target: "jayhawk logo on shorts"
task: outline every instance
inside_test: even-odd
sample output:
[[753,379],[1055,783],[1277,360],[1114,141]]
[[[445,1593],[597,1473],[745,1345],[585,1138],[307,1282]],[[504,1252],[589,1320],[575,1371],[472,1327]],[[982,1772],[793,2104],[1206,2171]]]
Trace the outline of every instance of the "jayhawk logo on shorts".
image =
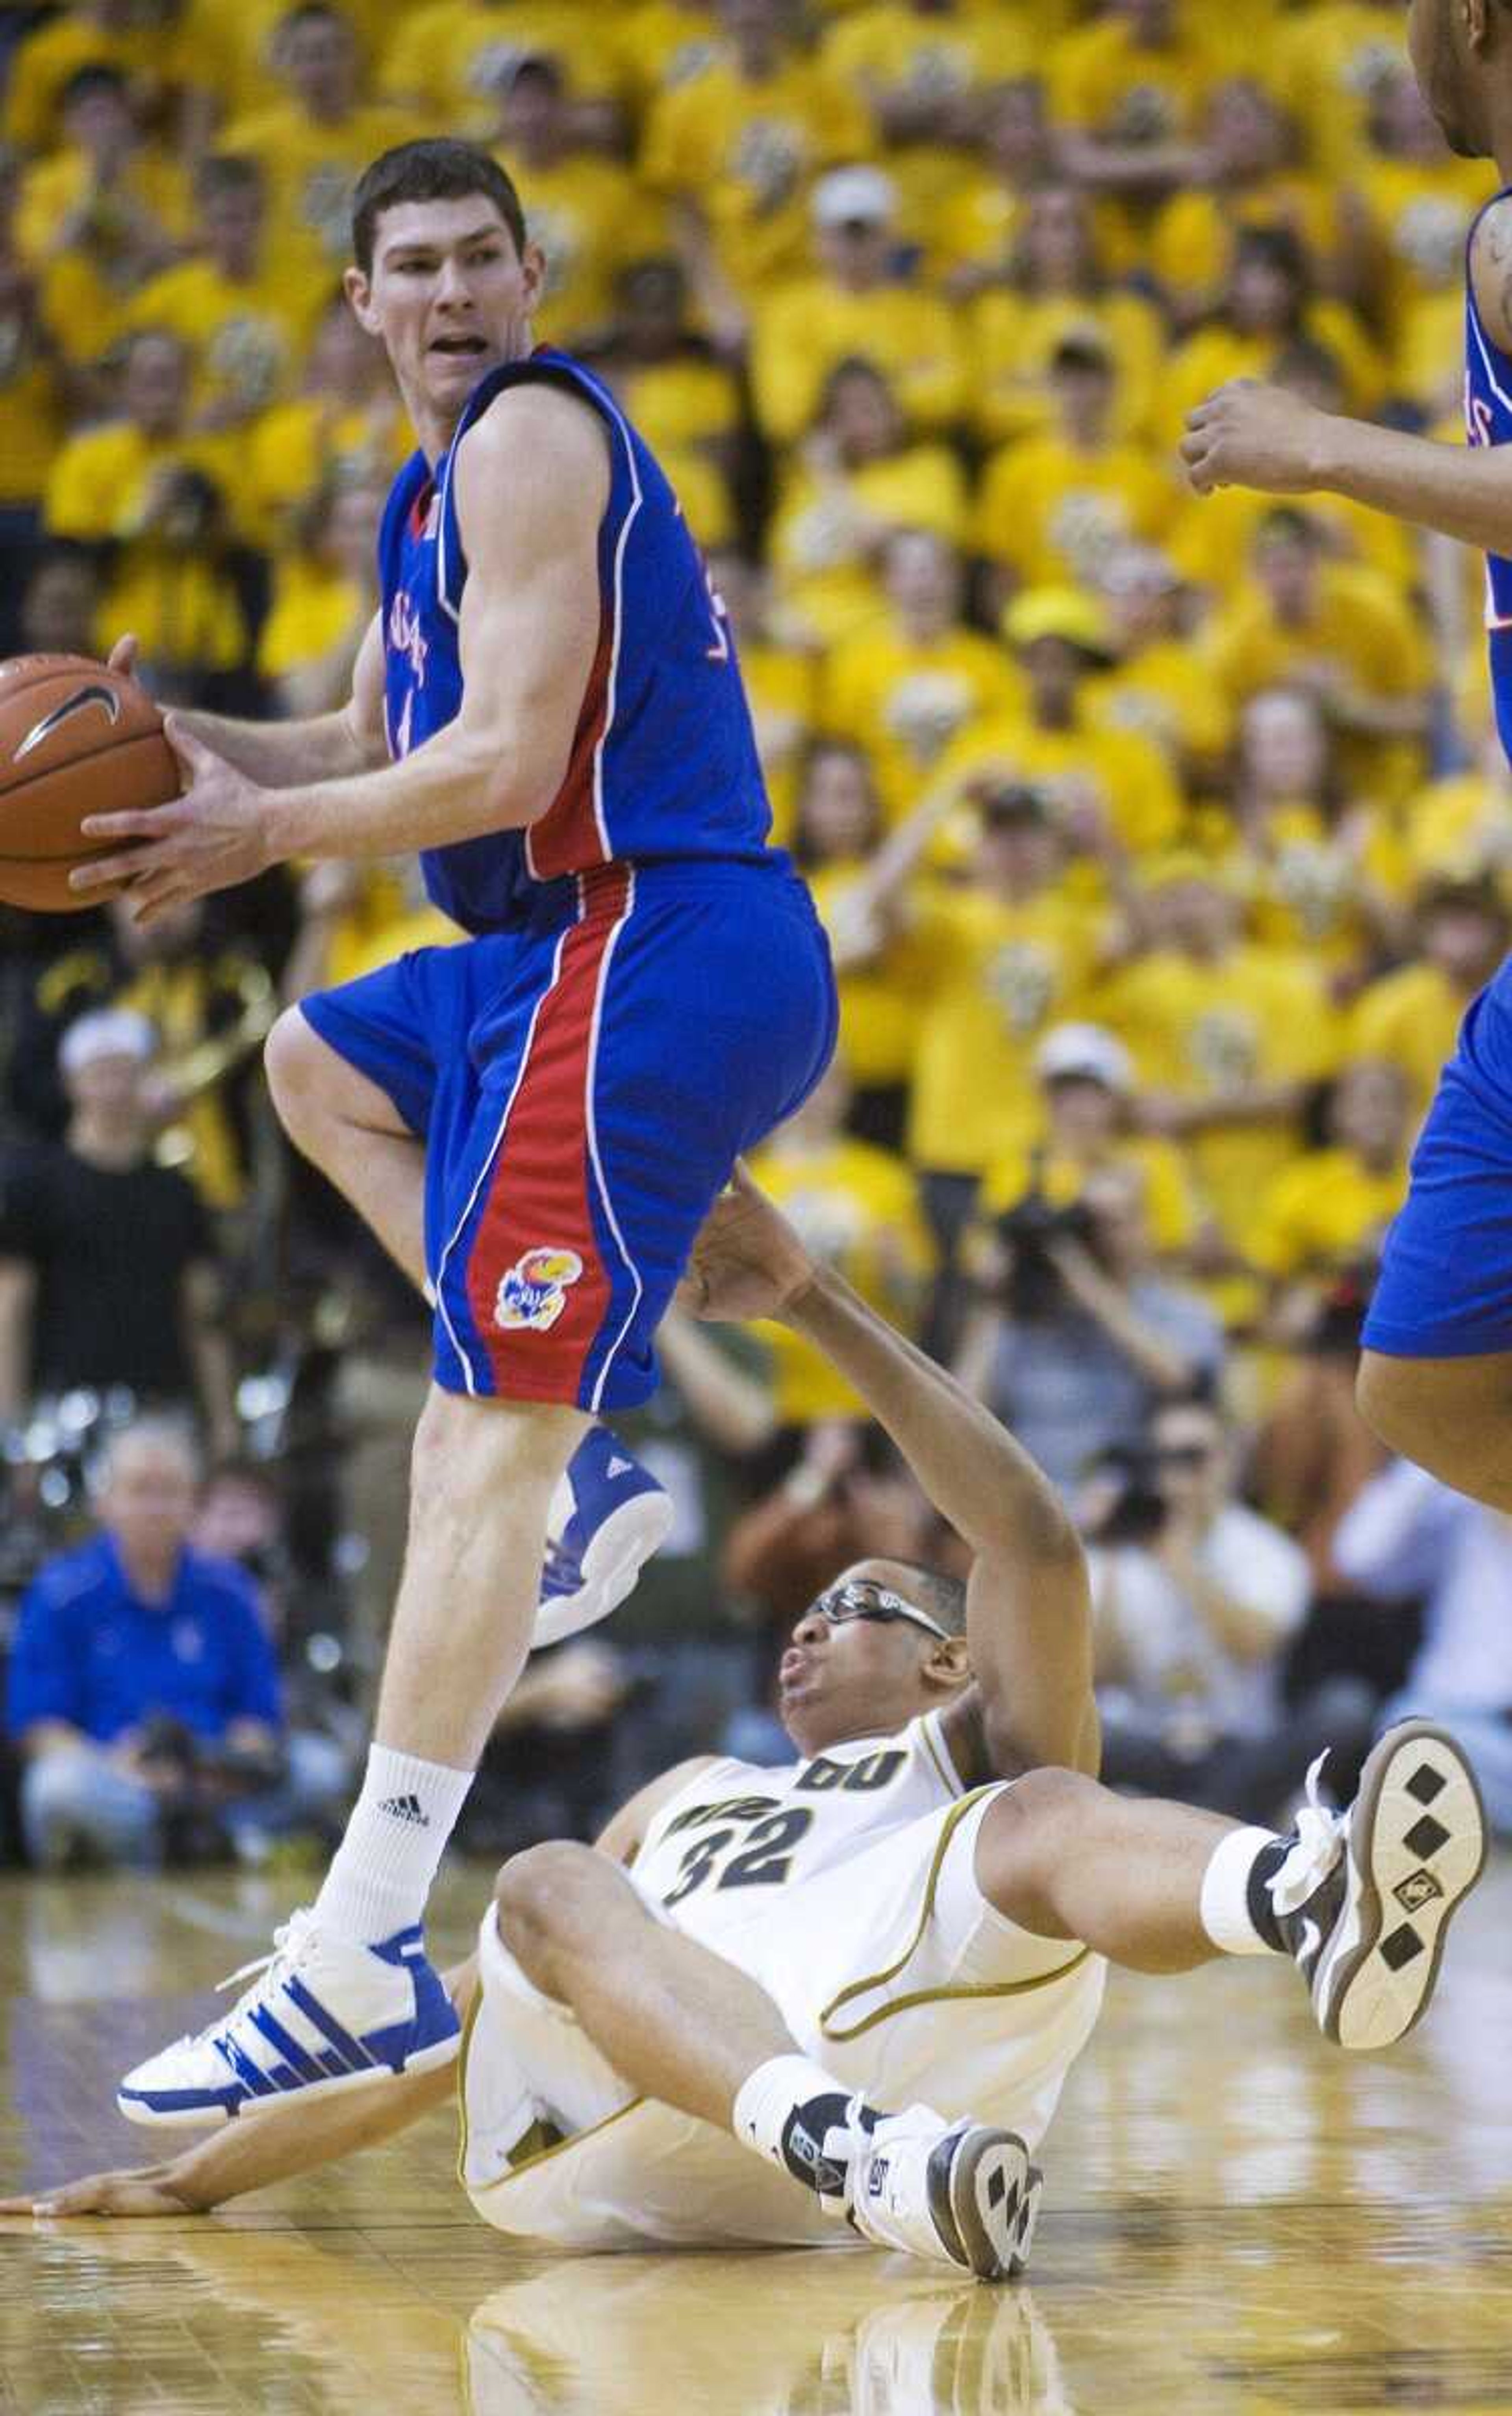
[[547,1331],[555,1323],[566,1305],[567,1288],[581,1277],[584,1268],[580,1256],[570,1249],[538,1246],[525,1253],[499,1281],[493,1321],[500,1329]]

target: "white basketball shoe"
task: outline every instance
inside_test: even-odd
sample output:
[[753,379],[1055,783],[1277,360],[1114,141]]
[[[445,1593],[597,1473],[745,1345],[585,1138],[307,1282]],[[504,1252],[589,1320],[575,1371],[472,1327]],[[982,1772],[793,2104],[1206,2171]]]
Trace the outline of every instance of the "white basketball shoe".
[[884,2117],[870,2133],[860,2134],[850,2164],[847,2198],[851,2221],[865,2239],[993,2281],[1016,2278],[1025,2271],[1044,2179],[1016,2133],[965,2121],[950,2123],[923,2106],[897,2115]]
[[1342,1813],[1333,1813],[1319,1799],[1322,1756],[1308,1774],[1308,1796],[1290,1853],[1268,1883],[1277,1929],[1309,1989],[1315,2016],[1325,2036],[1348,2050],[1368,2051],[1388,2047],[1410,2031],[1427,2008],[1438,1976],[1448,1921],[1479,1877],[1488,1852],[1486,1821],[1477,1783],[1464,1752],[1446,1729],[1415,1719],[1387,1729],[1366,1759],[1355,1801]]

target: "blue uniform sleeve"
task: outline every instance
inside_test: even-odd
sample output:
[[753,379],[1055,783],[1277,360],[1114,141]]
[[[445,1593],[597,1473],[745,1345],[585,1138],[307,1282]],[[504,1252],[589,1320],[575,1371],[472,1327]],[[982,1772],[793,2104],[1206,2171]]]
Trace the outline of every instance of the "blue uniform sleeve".
[[227,1646],[222,1715],[225,1726],[241,1719],[257,1719],[281,1730],[283,1724],[281,1688],[277,1659],[259,1594],[249,1580],[242,1579],[232,1589],[228,1587],[222,1613]]
[[54,1599],[44,1574],[29,1588],[22,1605],[8,1673],[7,1729],[13,1738],[39,1720],[59,1719],[84,1729],[86,1721],[82,1691],[83,1655],[73,1648],[72,1626],[65,1606]]

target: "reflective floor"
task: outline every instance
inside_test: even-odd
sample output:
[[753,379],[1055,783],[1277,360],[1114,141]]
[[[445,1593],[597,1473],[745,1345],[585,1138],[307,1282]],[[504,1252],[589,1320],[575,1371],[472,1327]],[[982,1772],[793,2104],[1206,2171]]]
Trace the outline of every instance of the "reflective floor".
[[[873,2253],[653,2256],[557,2262],[505,2254],[454,2188],[450,2121],[443,2114],[389,2147],[208,2218],[148,2224],[0,2225],[0,2408],[38,2416],[98,2412],[518,2416],[1045,2416],[1455,2409],[1461,2416],[1512,2411],[1512,1861],[1495,1866],[1459,1922],[1440,1998],[1420,2031],[1394,2058],[1351,2061],[1320,2042],[1293,1973],[1276,1965],[1223,1964],[1183,1981],[1114,1980],[1105,2022],[1072,2081],[1046,2149],[1047,2197],[1030,2287],[992,2290]],[[289,1899],[264,1881],[0,1885],[0,1973],[8,2065],[0,2193],[152,2152],[109,2108],[113,2076],[206,2009],[201,1990],[255,1951]],[[433,1932],[442,1952],[461,1951],[486,1879],[448,1880]]]

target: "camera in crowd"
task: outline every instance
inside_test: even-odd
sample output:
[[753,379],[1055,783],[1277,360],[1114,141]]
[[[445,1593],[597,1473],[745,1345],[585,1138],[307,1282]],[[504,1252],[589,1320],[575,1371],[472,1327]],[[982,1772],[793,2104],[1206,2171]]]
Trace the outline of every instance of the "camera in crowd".
[[1152,1543],[1163,1531],[1170,1508],[1161,1486],[1159,1458],[1152,1444],[1142,1442],[1111,1445],[1097,1456],[1093,1473],[1109,1495],[1096,1523],[1094,1540],[1103,1546]]
[[1005,1307],[1012,1317],[1024,1321],[1041,1321],[1056,1313],[1064,1299],[1064,1283],[1051,1253],[1054,1244],[1069,1241],[1088,1249],[1095,1246],[1096,1227],[1094,1212],[1081,1200],[1058,1208],[1035,1188],[996,1219],[995,1231],[1009,1265],[1002,1294]]

